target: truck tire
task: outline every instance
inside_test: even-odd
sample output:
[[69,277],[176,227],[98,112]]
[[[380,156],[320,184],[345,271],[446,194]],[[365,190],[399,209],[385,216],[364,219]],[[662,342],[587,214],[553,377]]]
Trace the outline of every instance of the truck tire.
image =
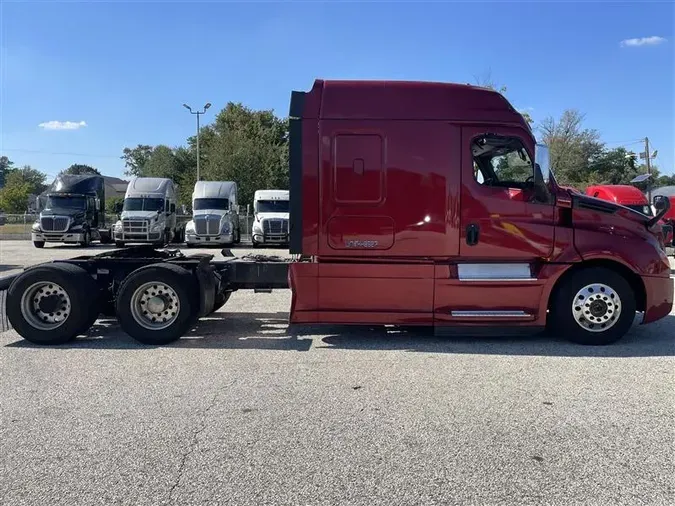
[[44,248],[45,244],[45,242],[43,241],[33,241],[33,243],[34,247],[39,248]]
[[162,248],[167,244],[167,240],[168,232],[164,231],[158,240],[153,243],[153,247],[158,248]]
[[116,312],[121,326],[124,331],[139,342],[149,345],[164,345],[179,339],[188,329],[194,320],[193,314],[198,308],[193,308],[194,300],[198,301],[196,280],[192,273],[176,264],[160,263],[142,267],[131,273],[123,282],[117,295]]
[[556,292],[552,301],[548,327],[573,342],[585,345],[607,345],[616,342],[628,332],[635,318],[636,304],[635,294],[627,280],[615,271],[602,267],[582,269],[561,280],[562,284]]
[[89,247],[91,244],[91,235],[90,231],[86,230],[84,236],[84,240],[78,244],[82,247]]
[[112,241],[112,235],[107,231],[101,231],[100,234],[100,239],[99,239],[101,244],[110,244]]
[[11,324],[24,339],[35,344],[46,345],[56,345],[65,343],[88,330],[97,318],[99,312],[98,287],[90,275],[81,267],[65,263],[53,263],[29,268],[13,281],[8,291],[6,309],[8,318]]

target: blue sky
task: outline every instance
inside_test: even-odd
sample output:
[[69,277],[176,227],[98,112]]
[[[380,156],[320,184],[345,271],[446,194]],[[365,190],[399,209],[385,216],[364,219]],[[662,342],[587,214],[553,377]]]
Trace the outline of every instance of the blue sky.
[[[379,78],[471,82],[490,73],[495,83],[508,85],[507,97],[518,108],[527,109],[537,122],[548,115],[559,116],[565,108],[577,108],[586,114],[585,126],[598,129],[609,146],[641,147],[630,142],[648,136],[658,152],[657,165],[668,174],[675,169],[674,7],[672,3],[544,2],[405,3],[365,2],[281,2],[259,3],[93,2],[1,2],[2,110],[0,116],[0,151],[18,164],[29,164],[52,175],[73,163],[89,163],[109,175],[122,175],[124,168],[119,157],[123,148],[141,143],[179,145],[195,130],[194,118],[180,104],[214,104],[205,117],[207,123],[227,101],[239,101],[253,108],[270,108],[286,116],[291,89],[308,90],[315,78]],[[46,129],[39,124],[70,121],[80,127],[63,130]],[[623,39],[664,38],[648,39],[622,46]]]

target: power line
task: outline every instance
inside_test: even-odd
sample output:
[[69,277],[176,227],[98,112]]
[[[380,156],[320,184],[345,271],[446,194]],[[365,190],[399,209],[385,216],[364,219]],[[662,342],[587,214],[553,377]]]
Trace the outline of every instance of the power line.
[[12,149],[3,148],[2,151],[23,153],[38,154],[54,155],[69,156],[88,157],[101,158],[110,158],[121,159],[121,156],[113,155],[87,154],[83,153],[61,152],[54,152],[38,150]]

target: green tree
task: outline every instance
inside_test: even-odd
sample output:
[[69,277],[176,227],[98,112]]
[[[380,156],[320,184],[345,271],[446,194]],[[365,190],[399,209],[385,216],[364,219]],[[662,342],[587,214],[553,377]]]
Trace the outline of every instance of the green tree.
[[105,205],[106,213],[109,214],[115,214],[115,207],[117,203],[121,203],[125,200],[124,199],[123,197],[114,197],[107,199]]
[[14,164],[7,156],[0,156],[0,189],[4,186],[6,179],[7,174],[12,168]]
[[97,175],[101,175],[101,173],[95,168],[88,165],[82,164],[72,164],[71,166],[61,172],[60,174],[77,175],[90,175],[88,174]]
[[0,209],[8,213],[22,213],[27,210],[29,197],[32,192],[32,186],[30,182],[24,179],[20,171],[15,171],[10,173],[7,177],[5,186],[0,189]]
[[[30,194],[38,194],[43,192],[48,186],[45,182],[47,178],[46,174],[43,173],[36,169],[34,169],[27,165],[19,168],[11,168],[5,171],[5,178],[6,186],[9,182],[10,175],[18,175],[15,177],[20,177],[22,181],[28,184],[30,189]],[[12,180],[17,182],[17,179]]]
[[561,117],[557,120],[552,117],[545,118],[538,127],[543,141],[549,148],[550,163],[557,179],[561,184],[574,186],[586,184],[591,178],[590,169],[590,164],[592,160],[597,158],[603,153],[604,145],[600,140],[600,135],[596,130],[582,128],[584,116],[579,111],[571,109],[564,111]]
[[593,155],[590,160],[587,180],[584,182],[595,184],[606,184],[610,185],[625,184],[631,184],[631,180],[637,176],[640,172],[636,164],[634,156],[623,147],[619,147],[611,150],[603,150]]
[[212,128],[213,132],[208,133],[200,151],[204,153],[202,175],[203,180],[226,180],[237,181],[239,188],[239,203],[244,206],[252,203],[254,191],[263,188],[289,189],[288,162],[288,122],[275,116],[272,110],[252,110],[239,103],[230,102],[217,116]]
[[142,177],[145,165],[148,161],[152,153],[154,148],[149,145],[138,144],[135,148],[124,148],[121,159],[124,160],[126,169],[125,174],[131,176],[135,176]]

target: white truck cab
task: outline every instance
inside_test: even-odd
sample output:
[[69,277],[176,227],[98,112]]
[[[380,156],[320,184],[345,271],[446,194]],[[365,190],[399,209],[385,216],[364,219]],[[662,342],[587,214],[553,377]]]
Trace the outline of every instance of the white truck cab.
[[236,182],[226,181],[198,181],[195,185],[192,198],[193,219],[186,224],[185,235],[187,247],[212,244],[217,245],[227,245],[240,243],[241,234],[238,211],[237,194],[238,188]]
[[255,248],[263,244],[282,244],[287,245],[289,242],[289,214],[290,210],[289,195],[289,190],[266,189],[268,190],[257,190],[254,195],[254,220],[252,228],[252,242]]
[[114,238],[117,247],[122,247],[127,243],[151,243],[161,247],[174,239],[179,234],[176,222],[176,187],[171,179],[161,178],[137,177],[132,179],[127,188],[121,212],[120,220],[114,226]]

